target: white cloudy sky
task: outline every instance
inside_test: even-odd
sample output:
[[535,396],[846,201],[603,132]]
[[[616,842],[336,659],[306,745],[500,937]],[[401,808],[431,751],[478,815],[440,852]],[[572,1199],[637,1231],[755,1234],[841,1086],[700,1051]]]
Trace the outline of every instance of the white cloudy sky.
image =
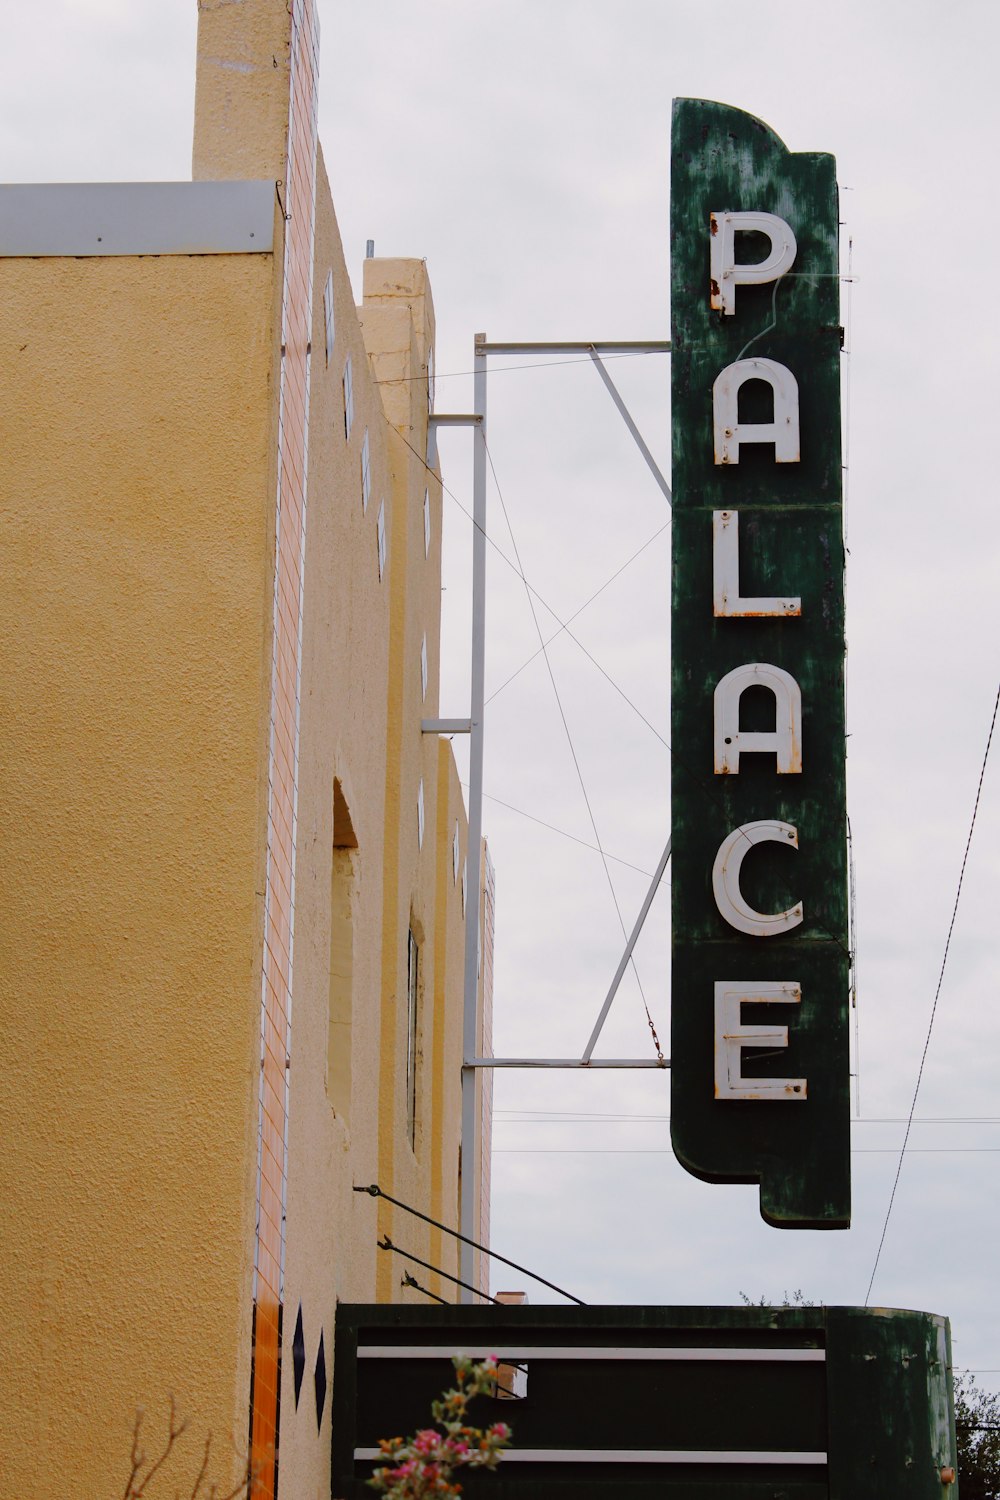
[[[760,1222],[753,1187],[709,1187],[686,1176],[668,1153],[668,1076],[650,1072],[498,1077],[493,1243],[593,1302],[723,1302],[799,1289],[816,1302],[865,1300],[922,1053],[1000,671],[1000,547],[996,495],[1000,314],[993,278],[1000,214],[996,182],[998,15],[990,0],[846,0],[834,10],[809,0],[707,5],[694,0],[322,0],[321,130],[349,262],[358,272],[367,237],[379,252],[428,258],[438,314],[439,410],[471,410],[472,339],[668,338],[669,109],[672,95],[717,97],[765,118],[792,149],[835,153],[855,274],[850,306],[849,541],[849,793],[857,863],[861,1116],[854,1128],[855,1225],[848,1233],[778,1233]],[[490,382],[490,451],[527,578],[564,620],[641,547],[645,549],[572,625],[621,692],[563,635],[549,655],[626,923],[630,926],[668,832],[668,639],[669,511],[588,362],[519,371],[509,359]],[[1000,1311],[995,1298],[1000,1130],[997,892],[1000,767],[993,753],[908,1151],[872,1299],[951,1315],[957,1363],[1000,1387]],[[488,719],[486,824],[498,872],[496,1041],[499,1054],[568,1055],[582,1048],[622,948],[619,925],[544,663],[539,657],[495,698]],[[175,179],[189,174],[195,0],[51,0],[45,9],[10,7],[0,79],[0,174],[11,180]],[[491,554],[488,693],[499,687],[538,645],[521,583]],[[659,356],[616,360],[610,367],[663,467],[669,468],[669,360]],[[462,635],[470,528],[448,499],[446,715],[465,710]],[[669,899],[661,892],[636,955],[644,989],[665,1046],[669,1032]],[[602,1043],[608,1055],[645,1056],[652,1049],[636,988],[624,984]],[[465,506],[472,488],[467,436],[442,438],[446,482]],[[494,489],[488,529],[509,556],[511,539]]]

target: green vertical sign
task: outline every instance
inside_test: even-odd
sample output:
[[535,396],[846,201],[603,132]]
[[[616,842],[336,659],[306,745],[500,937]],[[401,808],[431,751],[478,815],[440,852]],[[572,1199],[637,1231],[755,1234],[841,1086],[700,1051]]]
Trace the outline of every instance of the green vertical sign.
[[688,1171],[710,1182],[760,1182],[760,1213],[777,1228],[848,1227],[850,1210],[847,894],[838,213],[834,158],[824,153],[791,153],[761,120],[715,102],[683,99],[673,105],[671,234],[673,529],[672,628],[672,1137],[675,1154]]

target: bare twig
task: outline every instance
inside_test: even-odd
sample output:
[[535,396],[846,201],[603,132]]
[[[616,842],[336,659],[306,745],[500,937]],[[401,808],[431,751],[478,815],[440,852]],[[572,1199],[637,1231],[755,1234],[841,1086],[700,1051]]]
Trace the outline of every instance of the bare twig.
[[211,1433],[209,1433],[206,1438],[201,1466],[196,1477],[194,1485],[191,1492],[190,1500],[195,1500],[200,1489],[207,1470],[211,1445]]
[[131,1467],[124,1493],[123,1500],[129,1500],[133,1493],[133,1485],[140,1468],[145,1461],[145,1455],[140,1447],[139,1436],[144,1412],[140,1408],[136,1413],[133,1430],[133,1436],[130,1459]]
[[[187,1420],[178,1420],[175,1400],[171,1395],[167,1439],[159,1456],[143,1471],[148,1462],[146,1453],[141,1442],[141,1431],[144,1414],[142,1409],[137,1410],[134,1424],[130,1457],[130,1470],[122,1500],[144,1500],[151,1481],[167,1461],[178,1439],[188,1427]],[[211,1452],[212,1436],[210,1431],[205,1440],[201,1463],[188,1496],[189,1500],[238,1500],[249,1496],[254,1476],[254,1468],[248,1457],[242,1478],[234,1488],[220,1495],[217,1483],[212,1483],[205,1489]],[[175,1500],[181,1500],[180,1492],[175,1489]]]
[[214,1485],[211,1493],[211,1500],[238,1500],[238,1497],[249,1494],[249,1489],[252,1479],[252,1475],[249,1471],[246,1475],[240,1482],[238,1486],[234,1489],[221,1496],[216,1497],[216,1491]]
[[125,1493],[124,1500],[141,1500],[146,1493],[147,1486],[169,1457],[179,1436],[185,1431],[187,1425],[186,1421],[177,1422],[175,1397],[170,1396],[170,1412],[167,1439],[162,1453],[149,1467],[145,1475],[140,1480],[139,1475],[142,1466],[146,1461],[145,1454],[139,1447],[139,1430],[142,1418],[141,1411],[137,1413],[134,1429],[131,1459],[132,1467]]

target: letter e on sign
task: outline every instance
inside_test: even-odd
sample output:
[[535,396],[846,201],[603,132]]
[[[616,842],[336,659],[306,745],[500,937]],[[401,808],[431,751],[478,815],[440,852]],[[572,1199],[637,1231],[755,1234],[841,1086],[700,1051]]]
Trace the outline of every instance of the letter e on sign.
[[742,1049],[748,1047],[772,1050],[788,1048],[788,1030],[786,1026],[745,1024],[741,1018],[741,1005],[746,1004],[797,1004],[801,1002],[801,986],[797,981],[763,982],[718,981],[715,985],[715,1098],[722,1099],[797,1101],[807,1099],[807,1080],[803,1078],[747,1077],[742,1076]]

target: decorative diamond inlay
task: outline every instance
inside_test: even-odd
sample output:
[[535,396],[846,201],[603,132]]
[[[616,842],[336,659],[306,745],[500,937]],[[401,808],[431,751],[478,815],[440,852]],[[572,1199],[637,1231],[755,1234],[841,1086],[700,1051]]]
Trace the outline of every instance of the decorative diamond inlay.
[[321,1428],[327,1390],[327,1375],[323,1332],[321,1331],[314,1376],[316,1403],[317,1428]]
[[303,1324],[302,1308],[300,1302],[298,1310],[292,1344],[292,1349],[295,1405],[297,1410],[305,1367],[305,1346]]

